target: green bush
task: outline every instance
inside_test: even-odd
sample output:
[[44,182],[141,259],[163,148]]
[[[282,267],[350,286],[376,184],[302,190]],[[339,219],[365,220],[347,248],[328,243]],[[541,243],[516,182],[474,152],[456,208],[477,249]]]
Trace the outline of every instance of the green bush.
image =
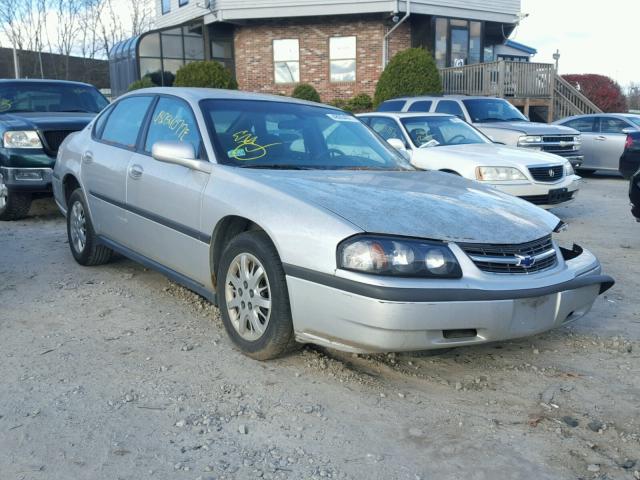
[[320,96],[316,90],[312,85],[303,83],[296,86],[292,93],[292,97],[295,98],[320,103],[321,101]]
[[354,113],[360,113],[367,112],[372,110],[373,105],[371,97],[367,94],[361,93],[352,98],[347,100],[338,98],[331,101],[329,104],[338,108]]
[[219,63],[215,61],[199,61],[186,64],[177,71],[174,83],[174,87],[200,87],[209,88],[238,89],[237,83],[230,71],[226,69]]
[[442,92],[442,83],[433,57],[425,50],[421,48],[411,48],[398,53],[392,58],[381,75],[376,87],[374,102],[376,106],[389,99],[404,96],[414,96],[428,94],[437,94]]
[[146,76],[141,79],[133,82],[129,85],[128,90],[129,91],[131,91],[139,89],[156,87],[157,85],[147,76]]

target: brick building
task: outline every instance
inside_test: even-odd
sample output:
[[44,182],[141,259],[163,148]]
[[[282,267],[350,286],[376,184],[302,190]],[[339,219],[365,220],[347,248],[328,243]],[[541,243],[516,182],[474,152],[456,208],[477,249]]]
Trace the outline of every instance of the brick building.
[[317,89],[324,101],[352,97],[359,93],[372,94],[384,65],[396,52],[414,46],[421,46],[432,52],[439,67],[457,66],[492,61],[497,57],[506,39],[519,20],[520,0],[328,0],[324,4],[310,0],[156,0],[158,29],[127,41],[114,48],[110,59],[111,85],[115,95],[122,93],[132,81],[151,73],[159,82],[170,84],[177,69],[187,62],[206,59],[219,61],[233,72],[242,90],[284,94],[290,94],[297,83],[310,83]]

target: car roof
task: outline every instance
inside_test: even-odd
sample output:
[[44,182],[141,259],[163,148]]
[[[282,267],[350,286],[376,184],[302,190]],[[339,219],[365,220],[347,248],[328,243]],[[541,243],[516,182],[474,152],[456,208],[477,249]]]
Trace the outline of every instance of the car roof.
[[559,121],[563,121],[573,119],[577,119],[596,116],[601,117],[614,117],[612,118],[621,117],[640,117],[640,114],[628,113],[606,113],[602,112],[600,113],[595,113],[575,115],[563,118]]
[[427,117],[456,117],[453,115],[441,113],[415,112],[372,112],[370,113],[365,113],[357,114],[356,117],[367,116],[385,116],[399,118]]
[[393,101],[423,100],[449,99],[460,100],[490,99],[491,100],[505,100],[498,97],[484,96],[473,96],[454,94],[450,94],[442,95],[432,94],[434,95],[429,95],[409,96],[399,97],[387,100],[382,103]]
[[138,89],[119,98],[142,93],[149,94],[166,94],[180,97],[195,103],[205,99],[228,99],[241,100],[268,101],[290,103],[302,104],[322,107],[342,111],[336,107],[314,102],[307,101],[285,96],[255,93],[237,90],[216,89],[210,88],[182,87],[153,87],[151,88]]
[[78,85],[87,86],[91,87],[96,88],[95,86],[88,83],[75,81],[66,80],[50,79],[0,79],[0,84],[11,83],[37,84],[45,83],[54,84],[61,84]]

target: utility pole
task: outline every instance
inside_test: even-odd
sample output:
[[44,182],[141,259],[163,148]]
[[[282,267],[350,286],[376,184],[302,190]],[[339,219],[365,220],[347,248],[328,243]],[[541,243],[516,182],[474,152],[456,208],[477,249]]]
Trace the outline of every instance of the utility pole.
[[560,53],[558,49],[557,49],[555,53],[552,56],[555,62],[555,66],[556,74],[558,71],[558,66],[560,55]]

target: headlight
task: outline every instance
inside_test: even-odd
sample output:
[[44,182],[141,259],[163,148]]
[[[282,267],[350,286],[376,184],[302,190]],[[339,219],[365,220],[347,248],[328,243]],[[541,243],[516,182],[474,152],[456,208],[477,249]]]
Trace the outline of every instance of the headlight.
[[516,168],[510,167],[476,167],[476,179],[480,181],[500,181],[523,180],[527,180],[527,178],[521,171]]
[[463,275],[461,269],[455,257],[447,245],[443,243],[394,237],[362,235],[347,239],[338,246],[337,256],[339,268],[354,271],[379,275],[410,277],[459,278]]
[[524,136],[520,136],[518,142],[518,147],[540,147],[543,142],[542,136],[526,135]]
[[42,144],[36,131],[29,130],[25,131],[6,131],[3,136],[4,148],[42,148]]
[[566,161],[564,165],[564,170],[565,176],[571,176],[575,174],[573,167],[569,161]]

